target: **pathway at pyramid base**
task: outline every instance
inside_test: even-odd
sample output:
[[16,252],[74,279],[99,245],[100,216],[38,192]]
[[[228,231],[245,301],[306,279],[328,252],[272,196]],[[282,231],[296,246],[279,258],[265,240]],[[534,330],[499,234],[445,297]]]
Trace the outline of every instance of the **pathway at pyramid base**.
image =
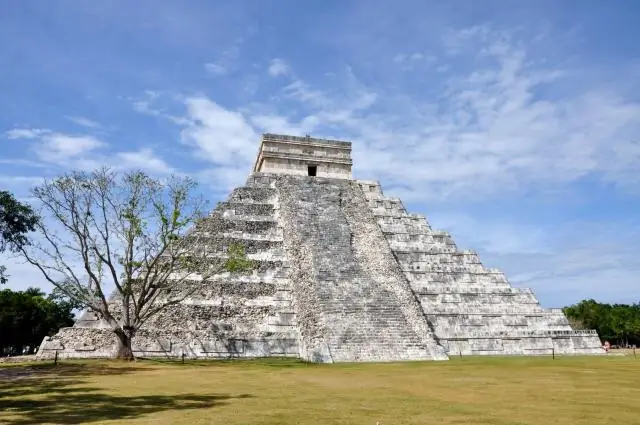
[[[216,261],[224,260],[226,246],[240,241],[256,267],[249,272],[222,273],[205,282],[195,279],[171,292],[175,293],[196,285],[196,291],[181,304],[174,305],[154,317],[134,338],[134,355],[144,357],[208,358],[297,357],[314,362],[398,361],[405,360],[446,360],[448,355],[512,355],[603,354],[599,337],[592,331],[573,331],[560,309],[543,310],[531,290],[514,288],[498,270],[484,268],[473,251],[459,251],[447,233],[432,230],[423,216],[407,213],[399,200],[385,197],[376,182],[263,173],[254,173],[193,230],[208,237],[208,246],[217,248]],[[44,340],[37,354],[41,358],[57,356],[71,358],[112,357],[116,348],[114,332],[90,313],[86,313],[73,325]]]

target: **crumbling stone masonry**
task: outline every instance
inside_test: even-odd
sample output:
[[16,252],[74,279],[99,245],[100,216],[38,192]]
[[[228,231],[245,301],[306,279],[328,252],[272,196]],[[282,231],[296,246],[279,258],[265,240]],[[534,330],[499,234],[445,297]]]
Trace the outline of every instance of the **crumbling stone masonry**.
[[[246,273],[222,273],[208,281],[194,280],[184,284],[198,287],[189,299],[160,313],[134,339],[134,353],[139,356],[205,358],[289,356],[316,362],[423,360],[446,360],[448,355],[524,355],[559,354],[599,354],[603,352],[596,331],[573,331],[560,309],[543,309],[530,289],[513,288],[499,270],[485,268],[474,251],[459,251],[447,232],[433,231],[423,216],[407,213],[399,199],[385,197],[378,182],[351,179],[351,144],[346,142],[268,134],[263,139],[254,168],[244,187],[236,188],[193,232],[207,237],[220,262],[230,242],[241,242],[257,267]],[[61,329],[58,334],[44,340],[37,356],[48,357],[56,351],[63,357],[111,357],[115,350],[115,338],[109,327],[90,312],[85,312],[73,327]]]

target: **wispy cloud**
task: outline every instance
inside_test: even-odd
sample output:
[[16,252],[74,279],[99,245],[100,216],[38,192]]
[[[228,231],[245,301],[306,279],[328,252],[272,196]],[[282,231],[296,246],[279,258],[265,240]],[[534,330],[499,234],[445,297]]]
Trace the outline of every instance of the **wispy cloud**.
[[234,41],[233,45],[224,50],[216,59],[204,65],[206,71],[215,76],[220,76],[232,73],[236,69],[240,53],[240,47],[244,40],[240,38]]
[[[13,139],[22,139],[33,140],[30,149],[39,161],[38,162],[30,161],[31,165],[41,166],[45,164],[52,164],[65,169],[91,169],[103,166],[109,166],[115,169],[141,169],[155,173],[168,173],[176,171],[173,167],[169,166],[164,160],[158,157],[151,148],[142,148],[136,151],[128,151],[120,152],[112,150],[110,144],[92,135],[82,134],[70,134],[55,132],[48,129],[31,130],[15,129],[7,132],[7,137]],[[16,166],[20,163],[11,162]]]
[[169,166],[164,160],[160,158],[149,148],[144,148],[137,151],[125,152],[120,152],[116,154],[119,161],[115,165],[116,168],[132,169],[143,169],[151,172],[155,172],[164,174],[171,173],[176,171],[173,167]]
[[244,115],[240,112],[229,111],[206,97],[191,97],[184,100],[187,110],[185,118],[188,123],[181,132],[182,142],[196,148],[197,154],[215,164],[226,166],[233,164],[240,166],[245,166],[250,163],[255,153],[258,136]]
[[228,66],[224,66],[223,62],[212,63],[214,62],[205,64],[205,69],[210,73],[214,75],[222,75],[226,74],[229,70]]
[[5,133],[6,137],[11,140],[22,139],[34,139],[39,137],[42,135],[50,132],[50,130],[33,128],[29,129],[23,128],[16,128],[10,130]]
[[276,58],[272,60],[268,68],[268,74],[274,77],[287,75],[291,72],[289,65],[284,60]]
[[57,133],[52,133],[43,137],[40,144],[35,147],[35,152],[42,160],[54,162],[67,160],[81,155],[85,155],[95,150],[106,147],[106,143],[92,136],[84,135],[72,135]]
[[7,137],[11,139],[37,139],[38,142],[32,146],[34,153],[43,161],[63,164],[67,161],[100,148],[107,147],[106,143],[90,135],[73,135],[53,132],[52,130],[44,129],[14,129],[7,132]]
[[100,129],[102,126],[97,122],[84,117],[78,116],[67,116],[66,119],[80,126],[85,127],[91,129]]

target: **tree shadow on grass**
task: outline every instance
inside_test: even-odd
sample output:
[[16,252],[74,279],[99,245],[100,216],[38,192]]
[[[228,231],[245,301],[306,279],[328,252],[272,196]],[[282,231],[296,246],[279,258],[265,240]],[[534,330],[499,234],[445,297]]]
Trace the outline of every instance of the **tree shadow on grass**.
[[16,365],[7,365],[0,368],[0,381],[21,377],[27,377],[34,376],[41,377],[54,376],[59,378],[68,377],[96,376],[105,375],[121,375],[140,371],[144,369],[133,364],[128,364],[112,362],[113,363],[104,362],[100,363],[94,362],[87,362],[85,363],[62,363],[58,364],[48,363],[35,363]]
[[[91,376],[91,366],[73,365],[73,367],[41,368],[29,376],[17,374],[18,370],[14,367],[14,376],[0,379],[0,423],[20,425],[32,425],[49,423],[76,424],[89,423],[98,421],[139,418],[152,413],[163,411],[210,408],[224,404],[231,399],[252,397],[246,394],[233,395],[225,394],[186,394],[156,395],[150,394],[131,396],[106,394],[99,388],[86,386],[87,380],[81,378]],[[96,375],[106,374],[108,369],[113,374],[131,373],[136,367],[95,368]]]
[[139,360],[144,364],[154,364],[166,366],[185,367],[183,366],[194,367],[202,367],[211,368],[212,366],[219,367],[233,367],[238,365],[262,367],[281,368],[300,368],[317,367],[323,365],[319,363],[306,362],[297,358],[283,357],[265,357],[263,358],[245,358],[223,359],[187,359],[183,362],[174,359],[140,358]]

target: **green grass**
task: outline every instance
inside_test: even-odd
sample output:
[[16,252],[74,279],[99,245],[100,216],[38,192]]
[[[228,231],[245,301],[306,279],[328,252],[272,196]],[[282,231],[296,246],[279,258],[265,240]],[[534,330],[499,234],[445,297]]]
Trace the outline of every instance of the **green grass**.
[[140,361],[129,364],[102,361],[64,362],[56,366],[49,364],[12,365],[0,366],[0,422],[20,425],[53,423],[76,424],[364,424],[376,425],[407,424],[640,424],[640,361],[628,356],[609,357],[512,358],[455,358],[448,362],[312,365],[290,360],[272,360],[174,363],[151,361]]

